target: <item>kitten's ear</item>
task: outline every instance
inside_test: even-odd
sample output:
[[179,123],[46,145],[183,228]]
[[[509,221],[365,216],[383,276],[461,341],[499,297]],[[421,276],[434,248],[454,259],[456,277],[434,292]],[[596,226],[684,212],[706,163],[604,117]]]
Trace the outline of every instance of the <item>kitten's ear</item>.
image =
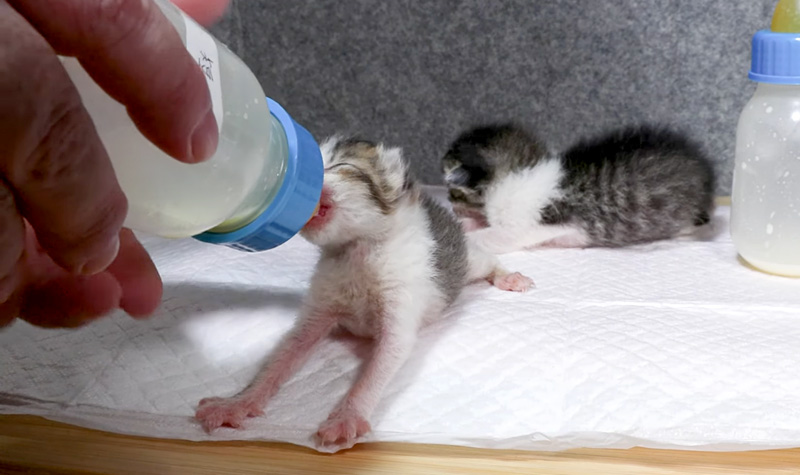
[[442,161],[442,168],[445,184],[453,186],[467,186],[469,178],[469,173],[463,168],[462,163],[451,155],[446,155]]
[[337,146],[341,141],[342,137],[338,135],[333,135],[320,142],[319,146],[322,157],[324,167],[328,167],[332,163]]
[[378,166],[384,179],[386,186],[390,189],[392,193],[398,196],[410,188],[412,184],[412,180],[407,162],[403,156],[401,148],[380,146],[377,147],[378,157]]

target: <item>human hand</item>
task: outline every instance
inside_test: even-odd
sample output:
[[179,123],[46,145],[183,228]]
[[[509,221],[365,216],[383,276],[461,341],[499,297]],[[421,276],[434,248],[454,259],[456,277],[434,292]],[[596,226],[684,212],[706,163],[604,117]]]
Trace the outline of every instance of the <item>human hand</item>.
[[[209,93],[202,73],[183,46],[179,35],[151,0],[52,0],[45,2],[22,0],[0,0],[0,223],[0,328],[18,317],[44,327],[75,327],[100,317],[119,307],[136,318],[151,314],[161,301],[162,283],[154,264],[131,231],[121,228],[128,208],[108,157],[79,96],[56,55],[76,56],[95,81],[109,94],[124,105],[142,134],[169,155],[187,163],[207,159],[216,149],[218,136]],[[227,0],[181,0],[179,6],[205,23],[222,14]]]
[[231,0],[172,0],[172,3],[177,6],[188,15],[199,23],[207,26],[213,24],[223,15]]

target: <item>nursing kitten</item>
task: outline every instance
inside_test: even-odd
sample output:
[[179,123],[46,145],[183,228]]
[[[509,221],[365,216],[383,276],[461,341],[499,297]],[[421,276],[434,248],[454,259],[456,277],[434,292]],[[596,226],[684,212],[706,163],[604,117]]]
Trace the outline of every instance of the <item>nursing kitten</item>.
[[560,154],[551,151],[536,137],[516,124],[496,124],[469,129],[458,137],[442,159],[442,169],[454,210],[461,218],[471,240],[489,252],[502,253],[542,246],[573,247],[620,247],[689,235],[710,222],[714,207],[715,176],[712,165],[697,145],[678,133],[661,128],[647,126],[622,128],[591,139],[580,141]]
[[336,328],[374,340],[374,349],[361,374],[349,392],[318,430],[317,436],[319,444],[349,446],[370,430],[369,418],[382,397],[383,391],[413,351],[421,326],[439,319],[468,283],[486,279],[502,290],[525,291],[534,283],[522,274],[504,271],[495,257],[469,244],[455,217],[423,192],[411,177],[400,150],[364,141],[332,138],[320,145],[326,168],[319,210],[300,233],[305,239],[321,248],[321,254],[300,315],[293,330],[286,336],[255,380],[237,395],[227,398],[208,398],[200,401],[196,416],[208,432],[224,425],[239,427],[246,418],[263,414],[264,407],[280,388],[306,360],[319,342]]

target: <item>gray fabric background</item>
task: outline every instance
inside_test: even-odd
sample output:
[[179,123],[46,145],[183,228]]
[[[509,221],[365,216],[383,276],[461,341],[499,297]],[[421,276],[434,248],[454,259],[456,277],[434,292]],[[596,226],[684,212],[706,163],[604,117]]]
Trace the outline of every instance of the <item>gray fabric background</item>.
[[729,193],[736,124],[740,110],[755,88],[747,79],[751,38],[756,29],[768,27],[776,0],[235,0],[224,19],[211,30],[253,69],[266,91],[318,139],[336,132],[354,133],[403,147],[417,174],[425,183],[440,183],[438,161],[459,130],[480,121],[516,119],[534,128],[555,147],[563,147],[578,137],[611,126],[647,121],[664,122],[684,129],[703,144],[719,165],[720,193]]

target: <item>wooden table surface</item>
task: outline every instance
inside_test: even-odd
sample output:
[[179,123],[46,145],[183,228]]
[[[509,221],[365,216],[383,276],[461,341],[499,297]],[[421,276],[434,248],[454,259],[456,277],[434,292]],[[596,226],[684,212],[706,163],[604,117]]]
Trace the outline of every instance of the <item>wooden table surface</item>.
[[1,416],[0,421],[0,473],[103,474],[336,474],[347,475],[376,474],[412,475],[417,474],[548,474],[571,475],[619,474],[644,475],[683,474],[800,474],[800,450],[723,453],[666,451],[642,449],[620,450],[574,450],[558,453],[482,450],[455,447],[402,444],[365,444],[337,454],[320,454],[306,448],[284,444],[244,442],[206,442],[202,443],[123,436],[66,425],[31,416]]

